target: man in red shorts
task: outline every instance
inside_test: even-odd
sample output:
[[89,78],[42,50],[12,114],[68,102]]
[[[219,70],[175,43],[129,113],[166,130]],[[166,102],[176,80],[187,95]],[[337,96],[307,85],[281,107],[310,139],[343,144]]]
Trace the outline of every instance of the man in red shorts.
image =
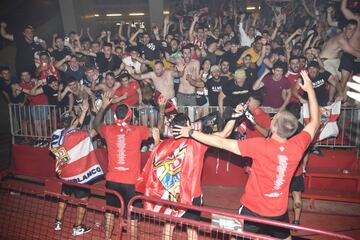
[[[190,137],[205,144],[227,150],[236,154],[246,156],[252,157],[253,161],[252,170],[245,188],[245,192],[240,200],[242,205],[239,211],[241,214],[285,222],[289,221],[287,209],[288,205],[289,187],[292,176],[305,151],[311,142],[320,124],[318,105],[311,81],[306,72],[302,71],[301,74],[305,83],[300,85],[302,89],[308,93],[310,110],[311,116],[311,120],[302,132],[288,140],[287,138],[293,135],[297,128],[298,122],[296,118],[290,113],[286,111],[281,111],[272,119],[270,130],[272,134],[271,138],[254,138],[243,141],[239,141],[206,134],[194,130],[189,127],[178,126],[174,130],[174,134],[178,133],[178,137]],[[278,238],[285,239],[291,239],[290,231],[286,229],[261,225],[253,222],[245,221],[244,230],[254,232],[264,232]]]

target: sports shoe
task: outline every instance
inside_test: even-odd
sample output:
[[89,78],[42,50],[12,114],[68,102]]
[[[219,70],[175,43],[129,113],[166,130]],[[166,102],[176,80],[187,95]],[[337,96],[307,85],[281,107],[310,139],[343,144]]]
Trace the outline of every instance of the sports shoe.
[[40,144],[39,147],[44,148],[44,147],[48,147],[48,141],[46,139],[42,139]]
[[33,147],[39,147],[41,145],[42,141],[41,139],[36,139],[38,140],[35,140],[34,144],[33,142]]
[[91,231],[93,229],[90,227],[86,227],[85,225],[82,225],[78,226],[74,226],[73,229],[72,235],[75,236],[77,236],[85,234]]
[[295,225],[300,225],[300,220],[295,220],[291,223]]
[[62,222],[60,220],[56,220],[55,223],[54,231],[55,230],[56,231],[60,231],[62,228]]
[[142,154],[143,153],[147,151],[148,150],[147,146],[143,146],[141,149]]

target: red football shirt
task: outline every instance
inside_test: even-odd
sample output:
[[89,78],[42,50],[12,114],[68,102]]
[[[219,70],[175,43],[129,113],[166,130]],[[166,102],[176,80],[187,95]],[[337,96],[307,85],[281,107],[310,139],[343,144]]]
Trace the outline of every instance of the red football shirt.
[[[48,97],[44,94],[40,94],[35,96],[27,95],[28,100],[29,98],[30,105],[47,105],[48,103]],[[26,83],[20,83],[19,86],[24,89],[30,90],[35,86],[35,82],[33,81]]]
[[[296,73],[288,71],[288,73],[286,75],[289,81],[291,89],[291,97],[290,102],[295,102],[299,103],[301,101],[298,98],[293,95],[293,93],[292,93],[298,79],[301,78],[301,77],[300,73]],[[299,94],[302,95],[302,90],[300,87],[299,92]]]
[[100,127],[99,131],[100,135],[104,138],[107,144],[108,154],[108,171],[106,176],[106,180],[110,181],[123,183],[130,184],[134,184],[140,173],[141,154],[140,149],[142,141],[148,139],[150,136],[150,129],[142,126],[137,126],[129,125],[129,128],[127,132],[123,133],[120,132],[120,127],[114,124],[112,125],[104,125]]
[[302,132],[284,143],[280,143],[273,139],[258,138],[254,138],[243,141],[239,140],[238,145],[241,155],[253,158],[252,170],[245,188],[245,191],[240,200],[242,204],[254,212],[262,216],[281,216],[287,211],[288,203],[289,187],[292,176],[302,157],[304,152],[311,142],[311,135],[303,130]]
[[[138,100],[137,89],[139,89],[140,88],[139,83],[136,81],[130,81],[129,84],[129,86],[127,87],[121,85],[115,92],[115,96],[121,96],[126,93],[127,93],[127,98],[121,101],[123,103],[128,105],[129,106],[134,106],[138,104],[139,98]],[[116,107],[116,103],[112,105],[112,110],[115,111]]]

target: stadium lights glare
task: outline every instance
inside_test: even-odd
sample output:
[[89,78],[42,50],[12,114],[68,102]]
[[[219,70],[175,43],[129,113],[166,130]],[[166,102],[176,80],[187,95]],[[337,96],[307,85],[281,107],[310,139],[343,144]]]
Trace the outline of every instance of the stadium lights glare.
[[252,7],[246,7],[246,10],[255,10],[257,8],[254,6],[250,6]]
[[118,13],[110,13],[105,15],[108,17],[115,17],[122,16],[122,14]]
[[170,13],[170,11],[163,11],[164,16],[165,15],[169,15]]
[[129,16],[143,16],[146,14],[142,13],[129,13]]
[[101,15],[97,14],[94,14],[94,17],[99,17]]

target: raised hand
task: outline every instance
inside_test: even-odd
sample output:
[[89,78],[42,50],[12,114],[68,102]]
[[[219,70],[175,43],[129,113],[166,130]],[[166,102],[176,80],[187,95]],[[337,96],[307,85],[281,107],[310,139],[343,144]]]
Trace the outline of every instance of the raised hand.
[[70,55],[66,55],[65,57],[65,61],[70,61],[71,60],[71,56]]
[[7,27],[7,23],[3,22],[0,23],[1,28],[5,28],[4,29]]
[[354,82],[348,82],[347,85],[351,90],[355,90],[353,91],[347,91],[347,95],[351,98],[352,98],[357,101],[360,102],[360,76],[353,76],[353,78]]
[[106,108],[111,104],[113,95],[110,91],[103,93],[102,96],[102,108],[104,109]]
[[303,83],[299,82],[299,86],[305,91],[308,92],[308,91],[313,89],[312,81],[310,79],[306,71],[304,71],[304,70],[300,72],[301,76],[304,81]]
[[176,70],[179,72],[183,72],[185,68],[185,64],[183,63],[178,63],[176,66]]
[[185,126],[175,125],[175,127],[174,127],[172,132],[176,139],[184,137],[184,138],[188,138],[189,136],[189,132],[191,129],[191,127],[189,123],[188,122],[188,126]]

